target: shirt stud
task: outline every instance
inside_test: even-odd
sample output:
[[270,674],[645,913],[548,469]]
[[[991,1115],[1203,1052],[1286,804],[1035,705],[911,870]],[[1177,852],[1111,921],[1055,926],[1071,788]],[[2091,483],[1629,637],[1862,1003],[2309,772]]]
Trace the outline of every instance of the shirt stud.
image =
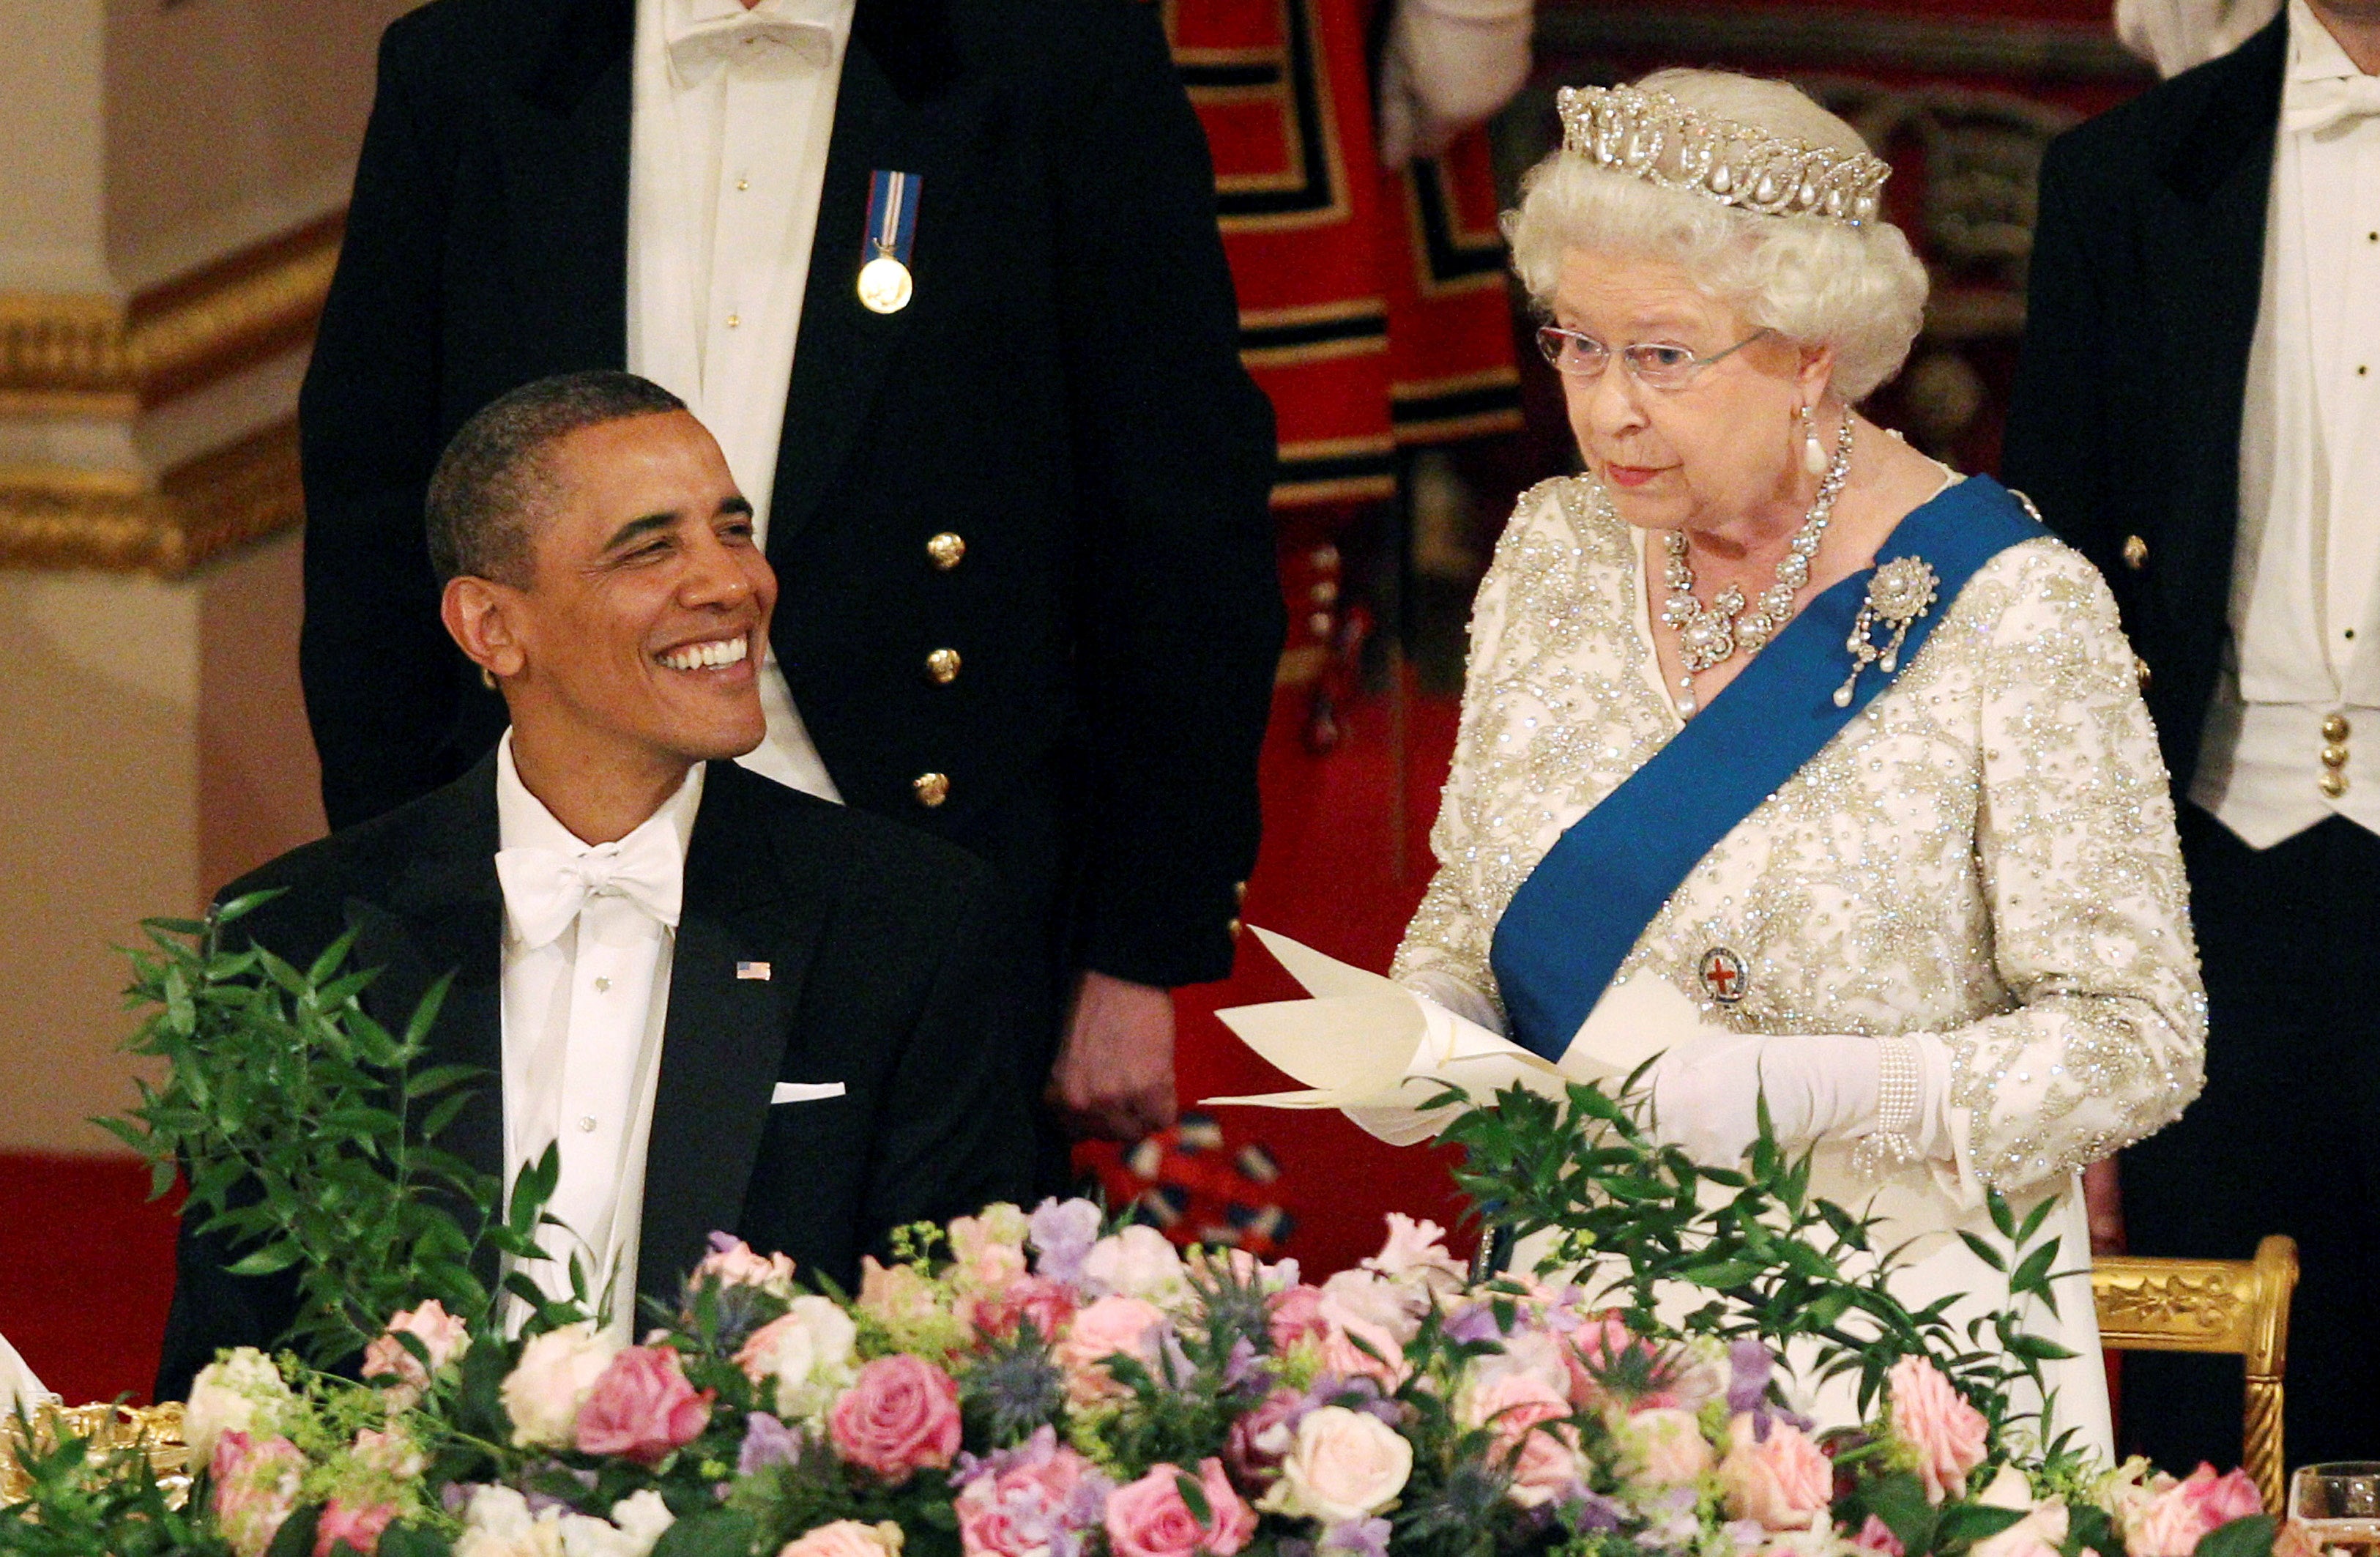
[[598,993],[608,992],[613,984],[609,977],[597,977],[593,981],[593,986]]
[[594,1116],[589,1115],[580,1118],[577,1122],[577,1127],[581,1133],[592,1133],[597,1127],[598,1122]]

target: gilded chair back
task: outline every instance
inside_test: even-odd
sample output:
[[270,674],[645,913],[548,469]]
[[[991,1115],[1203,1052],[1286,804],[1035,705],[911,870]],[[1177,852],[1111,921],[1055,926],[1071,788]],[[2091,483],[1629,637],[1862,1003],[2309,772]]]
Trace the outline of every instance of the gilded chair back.
[[2111,1349],[2240,1354],[2245,1364],[2243,1465],[2262,1490],[2266,1509],[2277,1516],[2284,1511],[2285,1474],[2282,1423],[2283,1388],[2290,1304],[2299,1271],[2295,1243],[2285,1235],[2264,1237],[2252,1260],[2228,1260],[2123,1256],[2099,1258],[2093,1270],[2094,1294],[2102,1344]]

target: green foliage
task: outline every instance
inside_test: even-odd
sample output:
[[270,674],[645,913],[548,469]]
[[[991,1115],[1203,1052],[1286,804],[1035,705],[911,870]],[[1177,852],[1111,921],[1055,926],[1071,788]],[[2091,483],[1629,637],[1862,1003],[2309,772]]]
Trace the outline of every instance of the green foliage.
[[[439,979],[395,1034],[367,1013],[358,1000],[377,971],[348,969],[352,931],[302,969],[226,931],[271,897],[261,893],[215,907],[203,921],[146,920],[151,947],[133,953],[132,1004],[152,1008],[128,1050],[167,1062],[166,1080],[140,1086],[141,1103],[128,1118],[96,1121],[150,1162],[153,1194],[162,1195],[180,1169],[190,1180],[189,1214],[246,1250],[232,1270],[251,1277],[290,1272],[298,1286],[298,1316],[287,1339],[314,1364],[327,1367],[356,1354],[396,1311],[432,1298],[473,1320],[492,1312],[493,1297],[472,1267],[484,1252],[536,1259],[534,1236],[559,1171],[554,1155],[520,1175],[508,1219],[489,1217],[499,1184],[436,1144],[482,1076],[467,1065],[419,1065],[449,983]],[[537,1329],[563,1320],[566,1307],[541,1303]]]
[[[90,1438],[62,1433],[55,1449],[43,1454],[31,1448],[29,1429],[22,1442],[0,1450],[12,1453],[33,1484],[24,1502],[0,1505],[0,1553],[9,1557],[229,1557],[230,1548],[191,1511],[174,1508],[144,1454],[96,1451]],[[29,1427],[21,1414],[14,1426]]]
[[[1788,1155],[1770,1135],[1765,1103],[1760,1112],[1762,1134],[1738,1168],[1710,1168],[1654,1139],[1642,1125],[1649,1101],[1640,1072],[1614,1093],[1597,1085],[1570,1085],[1566,1103],[1517,1088],[1500,1093],[1494,1107],[1463,1111],[1441,1137],[1464,1149],[1456,1180],[1489,1224],[1521,1236],[1550,1228],[1560,1235],[1552,1259],[1566,1267],[1591,1260],[1612,1272],[1610,1297],[1638,1334],[1698,1333],[1727,1340],[1757,1336],[1780,1351],[1796,1341],[1815,1347],[1815,1383],[1855,1373],[1862,1412],[1875,1410],[1891,1365],[1901,1356],[1927,1356],[1989,1419],[1996,1438],[2023,1417],[2013,1385],[2026,1380],[2039,1397],[2043,1363],[2070,1355],[2005,1310],[1959,1326],[1947,1316],[1950,1296],[1912,1310],[1888,1290],[1902,1251],[1877,1245],[1875,1220],[1811,1193],[1811,1157]],[[2048,1282],[2059,1271],[2058,1239],[2042,1235],[2052,1202],[2045,1199],[2021,1224],[1996,1191],[1989,1210],[2006,1248],[1970,1237],[1980,1258],[2010,1274],[2010,1292],[2056,1307]],[[1674,1327],[1656,1312],[1656,1296],[1691,1288],[1710,1295]]]

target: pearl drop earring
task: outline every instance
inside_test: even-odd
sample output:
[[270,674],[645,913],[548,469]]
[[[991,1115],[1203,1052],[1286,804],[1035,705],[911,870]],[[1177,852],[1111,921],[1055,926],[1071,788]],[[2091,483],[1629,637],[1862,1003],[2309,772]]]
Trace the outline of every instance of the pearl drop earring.
[[1803,433],[1802,463],[1805,471],[1815,477],[1824,475],[1828,468],[1828,456],[1819,440],[1812,408],[1805,405],[1800,408],[1798,413]]

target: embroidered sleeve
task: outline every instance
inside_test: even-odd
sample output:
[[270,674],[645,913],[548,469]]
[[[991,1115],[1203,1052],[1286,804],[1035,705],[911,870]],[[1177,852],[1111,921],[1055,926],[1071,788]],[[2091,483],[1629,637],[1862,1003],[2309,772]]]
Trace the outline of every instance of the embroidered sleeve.
[[2030,543],[2012,555],[2015,586],[2009,604],[1983,632],[1980,728],[1982,792],[1975,830],[1976,863],[1991,913],[1995,967],[2021,1008],[1942,1034],[1950,1052],[1953,1120],[1969,1166],[1982,1181],[2011,1191],[2047,1182],[2145,1137],[2172,1121],[2202,1088],[2205,1013],[2167,779],[2110,591],[2080,556],[2055,543]]

